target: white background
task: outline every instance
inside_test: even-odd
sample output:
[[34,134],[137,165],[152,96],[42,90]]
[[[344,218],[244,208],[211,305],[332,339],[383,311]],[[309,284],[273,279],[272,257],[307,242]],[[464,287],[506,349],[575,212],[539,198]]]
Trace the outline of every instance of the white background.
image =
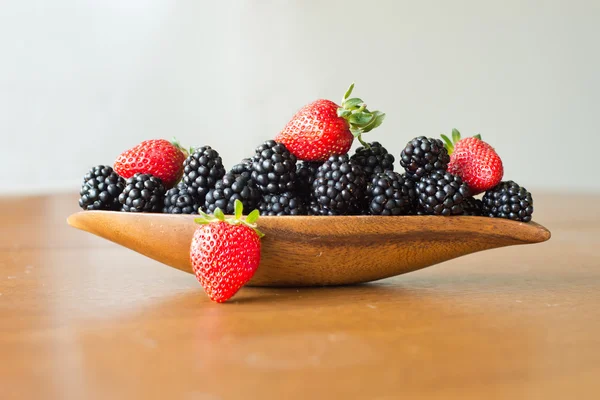
[[299,107],[322,96],[337,101],[350,83],[356,81],[356,94],[388,116],[383,125],[367,137],[382,142],[397,156],[408,139],[418,135],[438,136],[456,127],[466,135],[479,133],[498,150],[505,163],[505,179],[513,179],[532,190],[561,191],[600,191],[597,156],[600,146],[600,1],[354,1],[292,1],[52,0],[0,0],[0,193],[77,190],[83,174],[93,165],[112,162],[121,151],[149,138],[177,138],[186,145],[210,144],[221,153],[227,166],[252,153],[255,146],[276,134]]

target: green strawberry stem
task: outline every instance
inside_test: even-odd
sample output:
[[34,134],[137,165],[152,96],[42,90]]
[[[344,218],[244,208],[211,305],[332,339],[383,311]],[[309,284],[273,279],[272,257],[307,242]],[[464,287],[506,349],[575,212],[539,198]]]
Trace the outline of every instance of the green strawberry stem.
[[199,211],[200,216],[194,219],[195,222],[199,224],[208,224],[216,222],[225,222],[234,225],[244,225],[249,227],[255,231],[261,239],[264,235],[258,228],[256,223],[260,215],[257,209],[253,210],[246,218],[242,218],[243,212],[243,205],[240,200],[236,199],[234,203],[234,217],[226,217],[222,210],[217,207],[212,215],[207,214],[200,210]]
[[[445,148],[447,149],[449,155],[451,155],[454,151],[455,144],[459,142],[461,140],[461,136],[460,132],[456,129],[453,129],[451,134],[452,140],[449,139],[446,135],[442,134],[441,133],[441,138],[442,138],[445,144]],[[473,136],[475,138],[482,140],[481,136],[482,135],[478,134]]]
[[380,126],[385,118],[385,113],[378,111],[369,111],[366,104],[359,98],[350,98],[351,95],[354,88],[354,83],[352,83],[344,95],[341,106],[337,110],[338,117],[346,119],[348,121],[350,131],[359,141],[364,147],[368,148],[370,147],[362,138],[362,134],[370,131]]

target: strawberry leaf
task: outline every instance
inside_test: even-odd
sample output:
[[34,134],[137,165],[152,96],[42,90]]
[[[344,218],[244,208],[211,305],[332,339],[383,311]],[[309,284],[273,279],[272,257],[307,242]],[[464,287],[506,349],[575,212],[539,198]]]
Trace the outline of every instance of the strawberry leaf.
[[236,200],[234,204],[234,209],[235,215],[232,217],[226,217],[220,208],[216,208],[213,215],[209,215],[199,209],[199,217],[195,218],[194,221],[199,224],[208,224],[222,221],[232,225],[244,225],[255,231],[260,238],[264,237],[264,235],[257,227],[256,222],[260,215],[259,210],[255,209],[245,218],[243,218],[243,204],[240,200]]
[[348,122],[350,131],[360,142],[364,147],[366,144],[362,139],[361,134],[376,128],[382,124],[385,118],[385,114],[379,111],[371,111],[367,109],[367,105],[359,98],[349,98],[354,87],[353,83],[344,96],[341,106],[337,110],[338,117],[346,119]]
[[343,104],[344,108],[349,109],[357,108],[358,107],[363,104],[363,100],[359,98],[353,98],[346,100]]
[[199,217],[194,219],[194,222],[198,224],[208,224],[212,222],[206,218],[202,217]]
[[214,217],[207,214],[200,209],[198,211],[201,218],[203,218],[209,220],[214,220]]
[[453,129],[452,132],[452,139],[454,143],[458,143],[456,142],[460,141],[461,137],[460,133],[457,129]]
[[364,127],[366,126],[374,120],[374,114],[370,114],[359,112],[355,113],[354,113],[347,119],[350,123],[359,127]]
[[453,147],[453,143],[452,142],[446,135],[442,134],[441,133],[441,137],[447,146],[448,147]]
[[344,97],[342,103],[344,103],[350,96],[354,88],[354,83],[352,83],[344,95]]
[[371,121],[371,122],[362,129],[363,133],[371,131],[371,130],[376,128],[382,124],[384,119],[385,119],[386,114],[379,111],[375,111],[372,113],[373,117]]
[[351,111],[340,107],[340,108],[337,109],[337,116],[346,119],[353,113]]
[[249,224],[254,224],[258,219],[260,214],[258,209],[254,209],[246,218],[246,222]]
[[478,139],[481,140],[482,140],[481,134],[477,134],[473,137]]
[[223,212],[220,208],[216,208],[214,212],[214,216],[220,221],[225,221],[225,216]]
[[242,202],[238,199],[236,199],[234,203],[234,207],[235,219],[239,220],[240,219],[241,219],[243,212],[243,206]]
[[452,142],[446,135],[442,134],[441,136],[444,142],[445,142],[445,146],[449,154],[453,154],[452,153],[454,149],[454,146]]

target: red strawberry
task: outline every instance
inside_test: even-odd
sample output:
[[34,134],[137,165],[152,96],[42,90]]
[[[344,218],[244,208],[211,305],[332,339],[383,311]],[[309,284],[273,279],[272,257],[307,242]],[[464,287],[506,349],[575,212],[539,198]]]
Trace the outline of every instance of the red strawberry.
[[503,165],[500,158],[492,146],[482,140],[480,135],[461,139],[459,131],[453,128],[452,135],[452,142],[446,135],[441,135],[446,145],[447,150],[450,155],[450,162],[448,165],[448,172],[460,176],[469,187],[472,195],[486,191],[496,186],[502,180],[503,174]]
[[354,87],[353,83],[344,96],[341,107],[329,100],[320,99],[309,104],[300,109],[277,136],[274,141],[282,143],[300,160],[313,161],[325,161],[332,155],[342,155],[348,152],[355,136],[364,146],[369,147],[362,140],[361,135],[381,125],[385,117],[384,113],[377,111],[370,112],[362,100],[358,98],[349,98]]
[[190,249],[190,257],[193,269],[198,280],[211,300],[218,302],[224,302],[231,298],[239,289],[251,279],[259,265],[262,233],[256,229],[255,223],[259,215],[259,211],[255,210],[242,220],[242,201],[235,200],[235,217],[231,219],[226,219],[222,211],[217,208],[213,217],[201,212],[201,217],[195,220],[200,226],[195,230]]
[[114,171],[127,180],[136,173],[150,174],[161,179],[166,189],[173,187],[181,178],[183,173],[183,163],[187,156],[177,143],[172,143],[163,139],[147,140],[124,152],[117,158],[114,164]]

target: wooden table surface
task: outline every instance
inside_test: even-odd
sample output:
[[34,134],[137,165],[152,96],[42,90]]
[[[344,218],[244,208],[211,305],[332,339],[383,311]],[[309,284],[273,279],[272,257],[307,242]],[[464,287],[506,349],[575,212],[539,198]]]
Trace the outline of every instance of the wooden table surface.
[[193,276],[167,267],[114,244],[66,226],[65,218],[77,209],[75,195],[58,195],[35,197],[0,197],[0,399],[85,399],[156,398],[167,399],[290,398],[348,398],[381,399],[406,398],[473,399],[494,398],[529,399],[600,399],[600,214],[591,212],[589,205],[599,203],[600,196],[537,195],[535,220],[553,231],[551,240],[542,244],[496,249],[467,256],[416,272],[370,284],[349,287],[286,289],[243,288],[229,304],[210,303]]

